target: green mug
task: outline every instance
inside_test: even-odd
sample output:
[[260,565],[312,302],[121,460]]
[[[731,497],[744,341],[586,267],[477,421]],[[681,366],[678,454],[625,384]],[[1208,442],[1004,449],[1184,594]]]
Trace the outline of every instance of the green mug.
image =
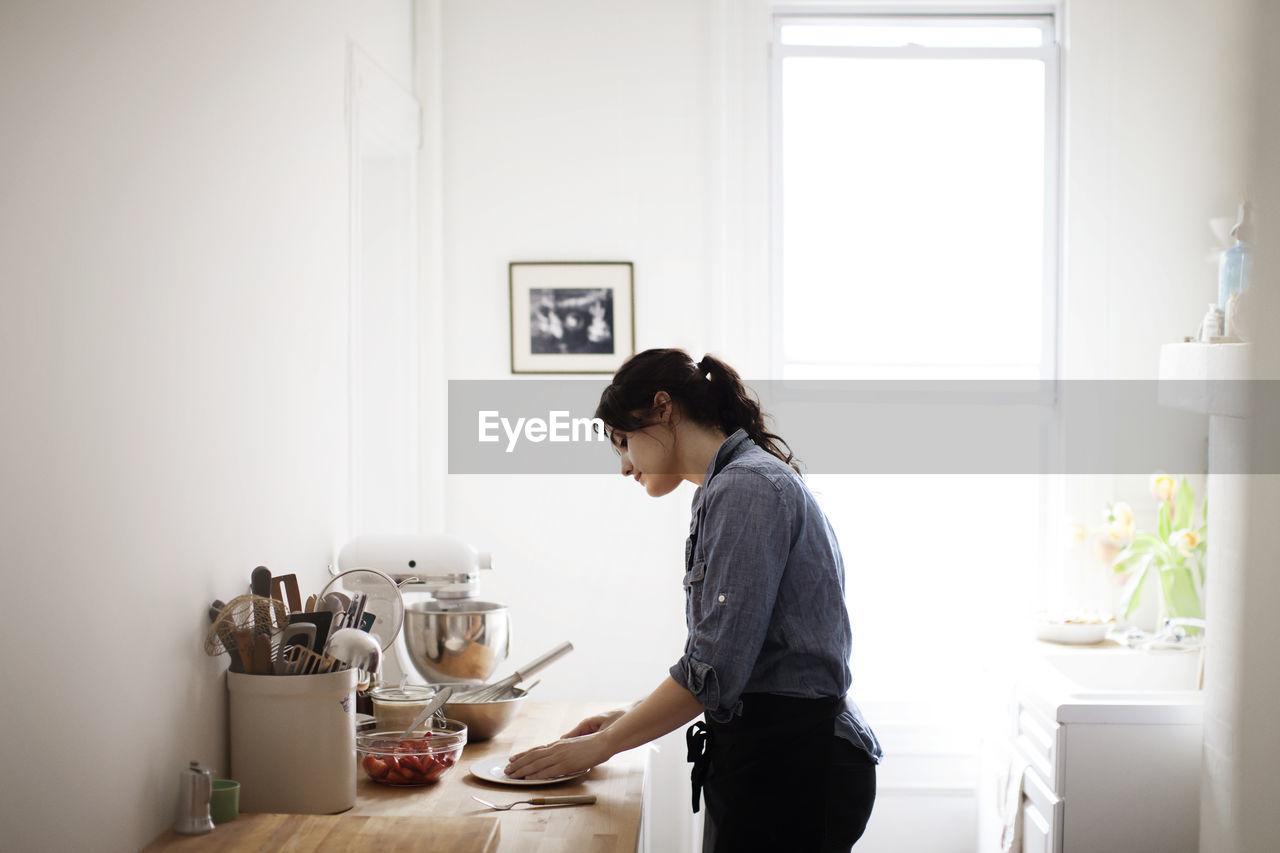
[[210,814],[215,824],[235,820],[238,815],[239,805],[240,785],[237,781],[226,779],[214,779],[212,783],[210,806]]

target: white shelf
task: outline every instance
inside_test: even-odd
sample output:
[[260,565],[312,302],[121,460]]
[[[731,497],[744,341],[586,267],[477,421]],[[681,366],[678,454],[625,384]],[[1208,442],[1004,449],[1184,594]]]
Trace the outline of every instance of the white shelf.
[[1163,406],[1214,415],[1245,417],[1249,411],[1246,381],[1250,374],[1251,345],[1247,342],[1233,343],[1209,343],[1189,342],[1162,345],[1160,355],[1158,401]]

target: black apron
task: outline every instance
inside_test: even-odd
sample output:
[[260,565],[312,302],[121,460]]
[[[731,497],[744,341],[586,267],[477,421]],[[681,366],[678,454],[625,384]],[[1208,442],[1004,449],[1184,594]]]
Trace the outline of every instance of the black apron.
[[742,695],[742,714],[723,724],[706,717],[685,732],[692,767],[693,811],[699,811],[700,793],[706,801],[703,853],[742,853],[746,851],[786,851],[822,853],[849,850],[865,829],[875,798],[875,760],[834,732],[835,721],[844,706],[843,698],[804,699],[759,693]]

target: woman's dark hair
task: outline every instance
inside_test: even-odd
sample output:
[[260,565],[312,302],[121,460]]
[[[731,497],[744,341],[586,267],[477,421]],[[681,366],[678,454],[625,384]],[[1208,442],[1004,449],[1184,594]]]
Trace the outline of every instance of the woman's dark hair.
[[653,424],[652,410],[655,395],[663,390],[678,404],[683,415],[696,423],[717,428],[729,435],[742,428],[752,441],[799,472],[794,455],[785,441],[768,429],[758,400],[742,382],[738,373],[726,363],[710,355],[695,363],[686,351],[672,348],[647,350],[630,357],[615,374],[611,383],[603,392],[594,415],[606,425],[607,430],[637,431]]

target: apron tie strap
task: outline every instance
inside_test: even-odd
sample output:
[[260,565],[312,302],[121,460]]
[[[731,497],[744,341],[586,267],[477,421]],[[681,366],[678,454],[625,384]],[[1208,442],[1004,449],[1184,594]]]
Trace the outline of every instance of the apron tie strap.
[[701,791],[709,768],[710,758],[709,741],[711,734],[704,722],[698,720],[686,730],[687,760],[694,764],[691,772],[692,794],[692,808],[694,813],[699,813],[700,807]]

